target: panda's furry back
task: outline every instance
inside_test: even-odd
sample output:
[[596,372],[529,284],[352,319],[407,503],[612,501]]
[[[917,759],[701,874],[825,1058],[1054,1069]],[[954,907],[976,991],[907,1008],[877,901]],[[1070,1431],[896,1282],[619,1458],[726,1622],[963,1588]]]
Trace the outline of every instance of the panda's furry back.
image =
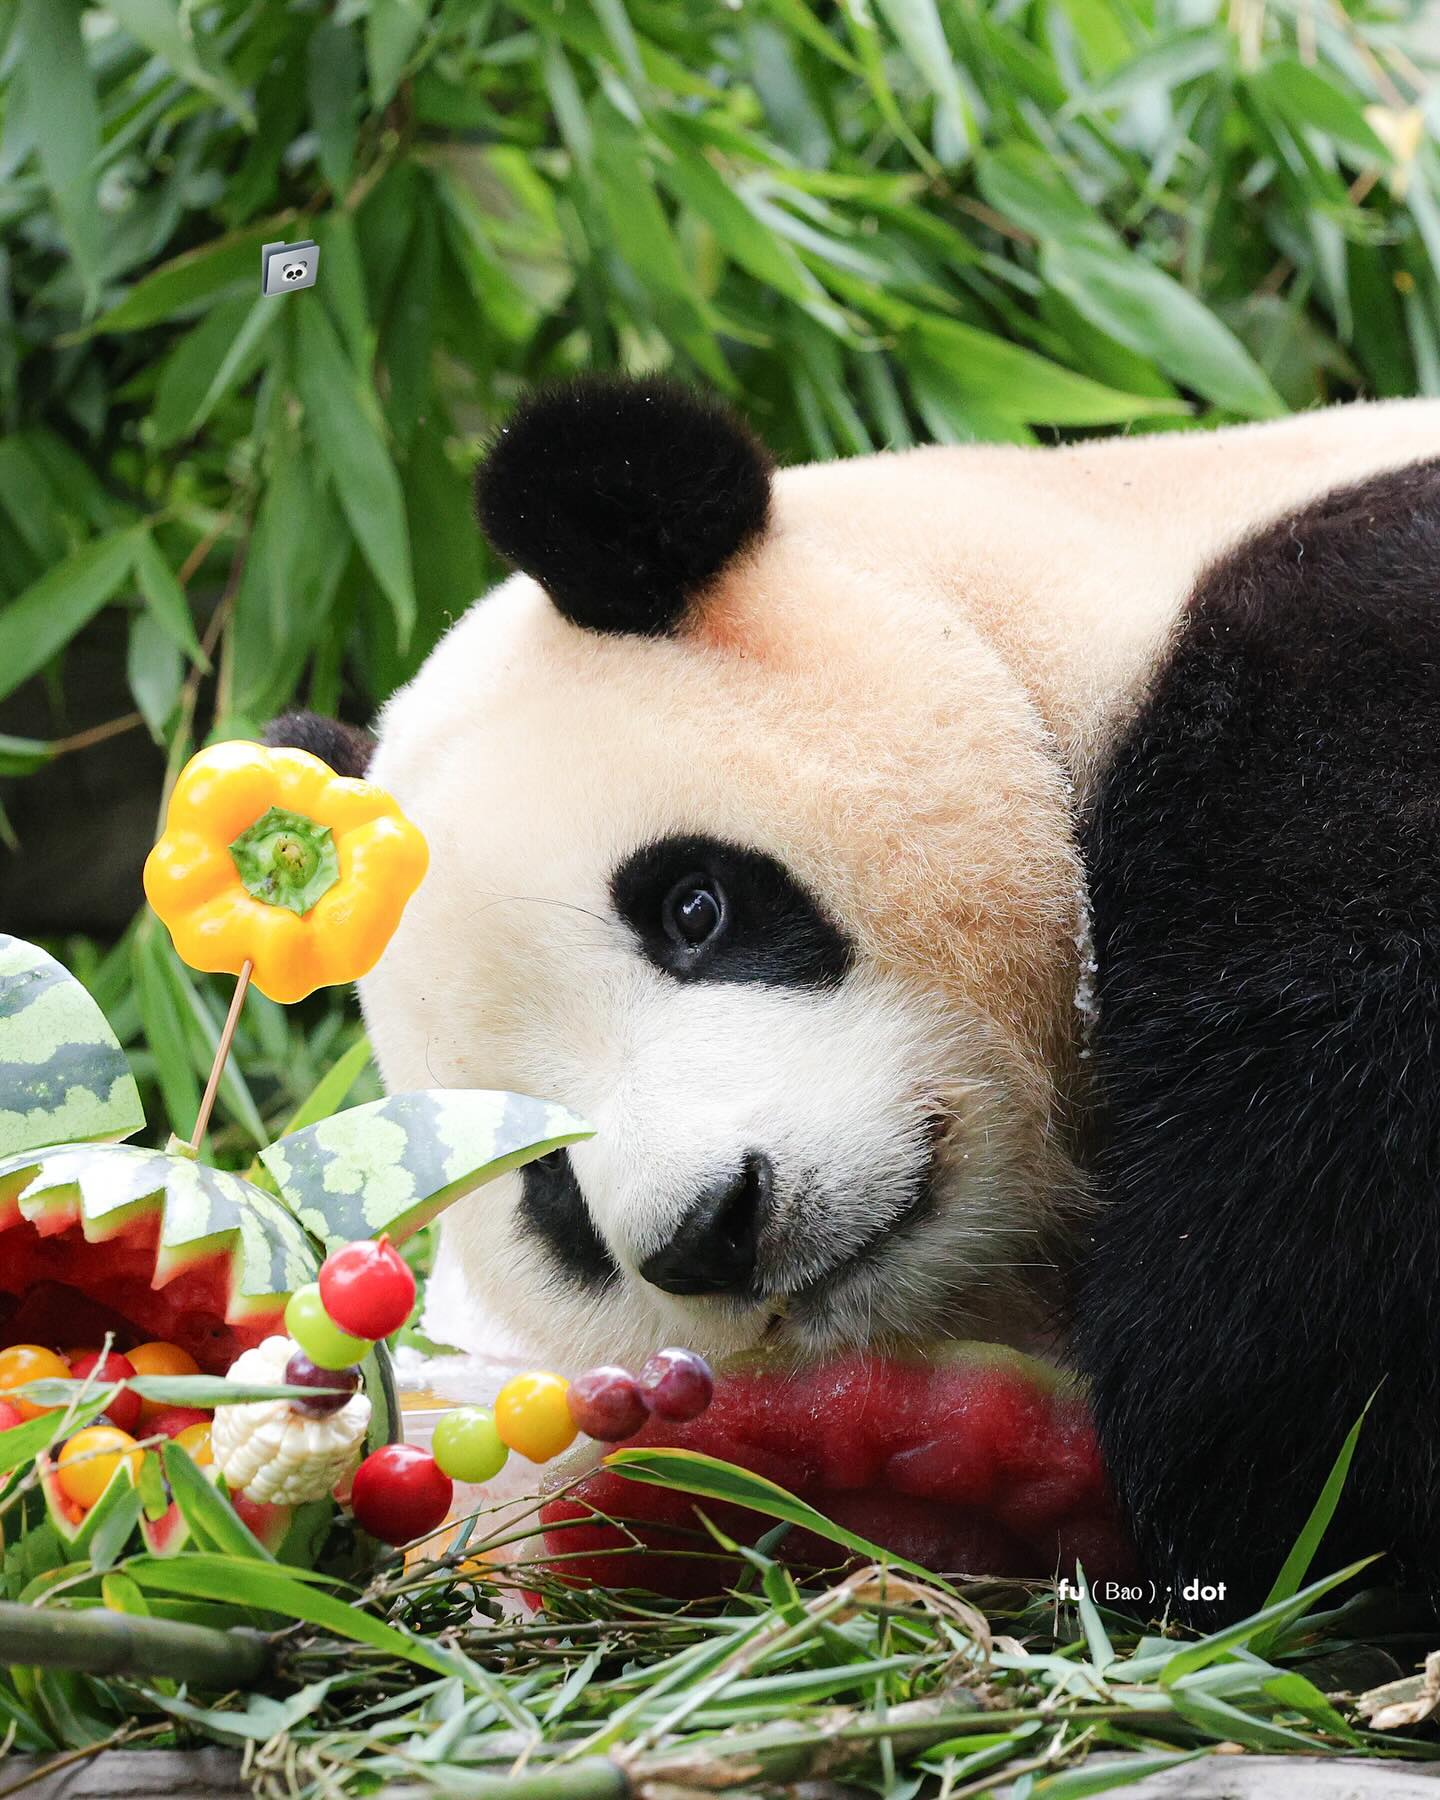
[[1185,1582],[1226,1583],[1225,1612],[1259,1604],[1350,1428],[1374,1396],[1326,1562],[1391,1550],[1390,1573],[1434,1585],[1440,1569],[1440,1058],[1440,464],[1426,463],[1340,491],[1267,529],[1213,566],[1192,594],[1170,653],[1103,776],[1084,836],[1099,967],[1100,1208],[1075,1299],[1075,1352],[1091,1380],[1108,1462],[1149,1567],[1177,1596]]

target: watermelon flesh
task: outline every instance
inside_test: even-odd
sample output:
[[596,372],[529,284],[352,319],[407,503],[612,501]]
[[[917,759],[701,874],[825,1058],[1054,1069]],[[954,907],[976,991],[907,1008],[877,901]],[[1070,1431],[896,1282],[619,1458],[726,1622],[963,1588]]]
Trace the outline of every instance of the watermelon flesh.
[[285,1203],[234,1175],[202,1165],[187,1157],[128,1145],[59,1146],[0,1162],[0,1346],[29,1341],[61,1348],[98,1347],[108,1331],[121,1352],[145,1341],[166,1341],[187,1350],[206,1373],[223,1374],[240,1354],[278,1329],[288,1295],[317,1272],[314,1247]]
[[280,1328],[284,1307],[228,1322],[232,1258],[222,1253],[204,1254],[158,1289],[154,1285],[160,1220],[157,1213],[132,1219],[119,1234],[97,1243],[88,1243],[78,1222],[58,1233],[42,1236],[20,1224],[0,1233],[0,1348],[16,1343],[37,1343],[69,1348],[98,1346],[110,1331],[120,1352],[148,1340],[172,1343],[190,1352],[205,1373],[223,1374],[240,1353]]
[[[1044,1363],[998,1346],[955,1345],[931,1359],[852,1354],[802,1372],[745,1362],[719,1371],[715,1399],[700,1419],[677,1425],[652,1417],[626,1447],[672,1446],[698,1451],[747,1468],[789,1489],[836,1523],[940,1574],[1042,1578],[1072,1573],[1078,1558],[1090,1580],[1123,1580],[1135,1574],[1135,1555],[1117,1518],[1083,1394]],[[734,1559],[707,1553],[712,1542],[695,1516],[696,1505],[735,1542],[753,1543],[776,1523],[770,1516],[628,1480],[602,1464],[540,1512],[552,1572],[570,1583],[645,1588],[684,1600],[722,1593],[738,1572]],[[847,1553],[818,1535],[792,1528],[779,1553],[793,1567],[813,1573],[844,1566]]]

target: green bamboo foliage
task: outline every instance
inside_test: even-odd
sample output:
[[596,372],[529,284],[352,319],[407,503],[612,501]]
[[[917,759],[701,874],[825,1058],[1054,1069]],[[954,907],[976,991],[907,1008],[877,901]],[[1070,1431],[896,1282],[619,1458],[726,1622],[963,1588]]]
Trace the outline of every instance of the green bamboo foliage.
[[[664,368],[728,394],[786,461],[851,455],[926,439],[1028,441],[1095,432],[1197,429],[1350,396],[1440,392],[1440,182],[1420,27],[1371,0],[354,0],[261,6],[253,0],[22,0],[0,11],[0,789],[89,741],[62,706],[67,651],[122,639],[133,707],[176,768],[208,733],[247,734],[292,702],[368,716],[496,572],[471,523],[467,475],[478,447],[526,384],[582,367]],[[223,1000],[142,930],[96,975],[172,1125],[188,1131]],[[242,1162],[305,1092],[232,1072],[220,1099],[226,1153]],[[259,296],[260,245],[299,236],[321,244],[320,285],[277,300]],[[252,1007],[242,1068],[288,1069],[310,1054]],[[6,736],[4,700],[49,694],[53,730]]]

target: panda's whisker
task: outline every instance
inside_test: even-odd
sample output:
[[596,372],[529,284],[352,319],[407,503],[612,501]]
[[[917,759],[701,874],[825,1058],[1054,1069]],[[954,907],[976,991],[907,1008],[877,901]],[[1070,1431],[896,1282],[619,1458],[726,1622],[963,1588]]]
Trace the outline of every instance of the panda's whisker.
[[605,927],[607,932],[612,934],[621,929],[616,920],[577,903],[551,896],[519,895],[497,895],[475,908],[470,915],[472,920],[478,919],[495,907],[510,904],[532,905],[552,907],[579,914]]

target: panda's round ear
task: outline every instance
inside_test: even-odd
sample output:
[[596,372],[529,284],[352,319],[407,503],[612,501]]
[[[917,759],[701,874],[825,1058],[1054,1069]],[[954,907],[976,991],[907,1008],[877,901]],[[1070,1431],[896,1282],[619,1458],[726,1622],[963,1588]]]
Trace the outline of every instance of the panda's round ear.
[[365,775],[377,742],[366,730],[311,711],[297,710],[277,717],[264,728],[261,741],[269,747],[290,747],[302,749],[317,757],[342,776],[361,777]]
[[672,381],[590,376],[538,391],[523,402],[497,436],[476,476],[479,522],[499,554],[543,585],[562,614],[578,625],[601,631],[660,636],[677,628],[689,603],[764,529],[769,511],[771,458],[746,425],[719,404]]

